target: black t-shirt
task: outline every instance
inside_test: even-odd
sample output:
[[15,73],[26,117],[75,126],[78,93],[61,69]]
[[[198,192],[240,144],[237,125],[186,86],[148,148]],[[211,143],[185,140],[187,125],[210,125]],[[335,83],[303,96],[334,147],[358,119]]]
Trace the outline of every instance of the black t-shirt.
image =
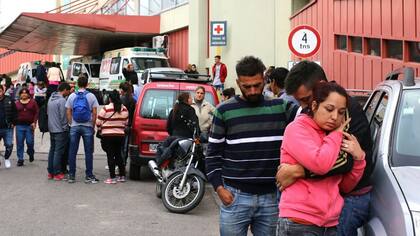
[[0,100],[0,128],[2,129],[7,128],[6,118],[6,114],[4,104],[4,99],[2,100]]

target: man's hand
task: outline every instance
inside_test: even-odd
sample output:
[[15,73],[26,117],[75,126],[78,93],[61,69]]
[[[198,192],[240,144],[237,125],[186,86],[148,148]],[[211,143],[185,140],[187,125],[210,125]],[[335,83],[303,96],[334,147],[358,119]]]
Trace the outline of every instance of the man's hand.
[[224,186],[219,186],[216,190],[217,193],[220,199],[225,206],[231,205],[230,204],[234,201],[233,196],[231,192],[223,187]]
[[292,184],[299,178],[304,178],[305,176],[305,172],[303,166],[302,166],[298,164],[292,165],[282,163],[279,167],[276,176],[276,180],[277,186],[281,192],[283,190]]

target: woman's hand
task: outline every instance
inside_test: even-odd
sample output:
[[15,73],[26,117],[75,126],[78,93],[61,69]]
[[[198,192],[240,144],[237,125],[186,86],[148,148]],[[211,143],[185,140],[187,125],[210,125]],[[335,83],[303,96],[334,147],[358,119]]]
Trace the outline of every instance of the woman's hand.
[[346,126],[350,123],[351,119],[352,118],[349,118],[343,122],[342,123],[339,127],[335,129],[335,131],[342,132],[343,132]]
[[346,132],[343,132],[344,138],[342,142],[341,149],[342,150],[352,155],[355,160],[364,160],[365,156],[365,153],[360,146],[360,145],[356,137],[353,135]]

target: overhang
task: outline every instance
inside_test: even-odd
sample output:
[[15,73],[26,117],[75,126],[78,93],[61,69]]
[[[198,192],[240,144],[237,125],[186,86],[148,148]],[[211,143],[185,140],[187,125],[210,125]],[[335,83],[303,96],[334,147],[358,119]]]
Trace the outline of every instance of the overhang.
[[151,41],[152,37],[159,34],[160,30],[160,16],[130,16],[112,15],[78,14],[23,13],[0,34],[0,47],[18,51],[62,55],[91,55],[112,49],[130,46],[137,46],[147,41]]

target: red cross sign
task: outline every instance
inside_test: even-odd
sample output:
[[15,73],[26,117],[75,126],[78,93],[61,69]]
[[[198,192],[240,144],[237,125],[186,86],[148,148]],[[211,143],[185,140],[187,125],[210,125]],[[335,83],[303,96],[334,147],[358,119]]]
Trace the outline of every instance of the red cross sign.
[[225,21],[213,21],[211,22],[210,31],[211,35],[210,36],[210,40],[211,46],[226,46],[227,44],[227,22]]
[[222,24],[214,24],[213,27],[214,27],[213,30],[213,35],[217,35],[224,34],[224,25]]

